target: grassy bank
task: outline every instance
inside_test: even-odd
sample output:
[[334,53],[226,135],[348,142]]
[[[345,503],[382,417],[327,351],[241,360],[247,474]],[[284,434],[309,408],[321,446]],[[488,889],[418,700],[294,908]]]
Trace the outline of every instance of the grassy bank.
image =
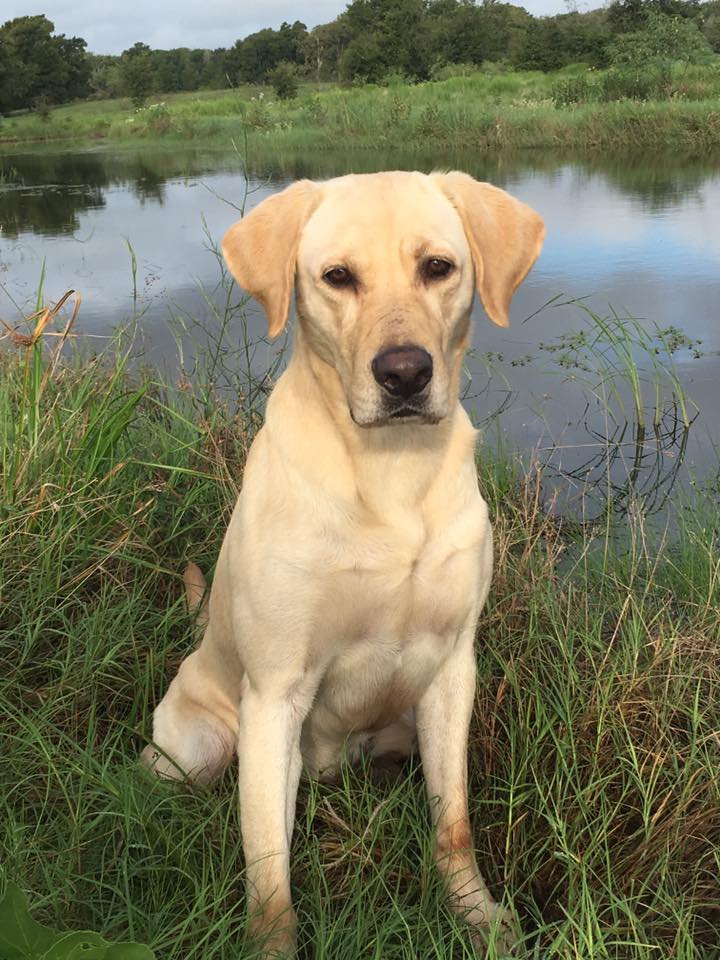
[[[178,573],[190,558],[210,574],[239,485],[248,445],[262,418],[257,394],[236,383],[240,403],[231,409],[214,388],[218,350],[176,389],[150,371],[131,373],[123,350],[103,361],[77,350],[56,364],[39,332],[0,352],[0,706],[4,719],[0,765],[3,875],[28,891],[36,918],[57,928],[91,928],[110,938],[147,942],[162,960],[236,960],[244,928],[243,863],[232,772],[213,789],[181,788],[152,780],[135,763],[154,706],[193,640]],[[477,467],[496,530],[496,576],[478,639],[479,686],[470,747],[470,794],[476,844],[490,887],[515,903],[526,938],[518,957],[711,960],[720,956],[717,876],[720,869],[720,609],[717,499],[692,493],[675,514],[673,537],[649,528],[639,506],[619,531],[560,527],[542,509],[538,471],[480,449]],[[340,787],[302,787],[292,870],[304,956],[342,960],[471,957],[468,940],[447,912],[431,859],[429,829],[420,771],[411,763],[402,782],[383,788],[350,771]]]
[[[573,69],[554,74],[532,73],[477,73],[412,86],[404,84],[382,87],[304,89],[295,101],[276,101],[265,89],[174,95],[135,112],[127,101],[85,102],[53,110],[47,118],[29,115],[0,120],[0,141],[7,144],[49,140],[107,139],[119,142],[143,138],[227,143],[247,137],[254,152],[270,149],[312,150],[337,147],[338,143],[363,148],[432,144],[457,149],[477,147],[623,147],[672,144],[706,148],[720,144],[720,68],[714,66],[674,71],[671,82],[656,90],[647,78]],[[631,99],[639,89],[649,99]]]

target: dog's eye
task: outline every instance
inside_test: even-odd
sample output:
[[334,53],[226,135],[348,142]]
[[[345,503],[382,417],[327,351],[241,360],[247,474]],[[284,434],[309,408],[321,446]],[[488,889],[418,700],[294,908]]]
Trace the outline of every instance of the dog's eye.
[[323,279],[330,285],[334,287],[345,287],[352,286],[355,281],[353,274],[347,268],[341,267],[334,267],[323,273]]
[[422,264],[422,271],[423,277],[427,280],[441,279],[447,277],[454,269],[454,264],[446,259],[440,258],[429,258]]

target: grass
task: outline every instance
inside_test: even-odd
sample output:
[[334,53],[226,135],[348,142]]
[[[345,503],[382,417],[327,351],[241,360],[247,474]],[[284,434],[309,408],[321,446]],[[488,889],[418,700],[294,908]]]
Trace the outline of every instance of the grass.
[[[144,941],[164,960],[227,960],[253,954],[241,946],[245,924],[242,851],[232,772],[211,789],[174,786],[151,779],[136,765],[153,707],[194,640],[178,574],[189,558],[210,573],[239,487],[249,443],[260,422],[263,392],[236,382],[237,404],[216,386],[243,305],[230,290],[209,357],[174,388],[132,365],[127,344],[100,358],[68,342],[73,330],[63,316],[41,309],[0,354],[0,651],[2,874],[29,892],[34,917],[57,928],[91,928],[109,938]],[[496,574],[478,637],[479,684],[470,747],[471,812],[480,862],[493,892],[514,902],[526,937],[517,957],[712,960],[719,957],[720,766],[720,512],[716,491],[677,494],[671,533],[647,520],[638,502],[617,530],[609,513],[603,529],[562,526],[545,510],[541,468],[481,448],[477,467],[496,530]],[[431,858],[431,841],[420,770],[410,763],[401,782],[384,787],[349,769],[341,786],[302,786],[293,852],[293,878],[303,957],[392,960],[470,958],[469,940],[447,910]]]
[[613,99],[635,89],[632,83],[618,82],[611,72],[587,71],[581,64],[552,75],[535,72],[479,72],[416,85],[367,86],[348,89],[305,86],[296,100],[280,102],[264,88],[172,95],[135,112],[125,100],[80,103],[55,109],[47,119],[30,114],[0,120],[0,142],[10,143],[87,138],[104,138],[117,141],[157,139],[229,143],[247,137],[254,153],[281,149],[303,151],[332,148],[340,142],[359,148],[421,145],[430,142],[448,148],[562,147],[568,148],[682,145],[706,149],[720,144],[720,69],[715,62],[709,66],[676,69],[671,82],[647,94],[651,99]]

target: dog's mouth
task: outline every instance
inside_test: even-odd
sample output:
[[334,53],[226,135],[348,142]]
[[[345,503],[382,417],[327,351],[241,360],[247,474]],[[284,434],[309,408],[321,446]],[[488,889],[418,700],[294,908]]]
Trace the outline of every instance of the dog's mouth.
[[405,404],[396,408],[387,411],[368,426],[380,426],[397,424],[402,425],[411,423],[420,424],[428,424],[433,425],[438,423],[441,418],[435,414],[430,413],[426,409]]
[[434,425],[440,422],[441,417],[410,407],[402,407],[386,413],[370,421],[364,421],[357,419],[351,410],[351,418],[356,425],[365,428],[394,425],[419,424]]
[[419,417],[423,417],[422,411],[409,406],[403,406],[390,413],[388,419],[394,420],[414,418]]
[[350,414],[353,421],[356,425],[365,428],[385,426],[419,424],[430,425],[438,424],[444,417],[430,409],[422,402],[414,403],[405,401],[398,403],[388,403],[379,410],[375,411],[372,419],[357,416],[354,410],[350,406]]

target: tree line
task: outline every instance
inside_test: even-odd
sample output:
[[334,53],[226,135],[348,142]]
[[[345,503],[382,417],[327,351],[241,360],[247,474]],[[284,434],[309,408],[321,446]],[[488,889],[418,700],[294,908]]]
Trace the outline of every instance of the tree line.
[[0,113],[29,108],[44,110],[50,105],[78,99],[129,96],[139,105],[149,94],[212,89],[276,81],[279,92],[291,93],[298,80],[345,83],[382,82],[394,76],[417,82],[440,76],[452,65],[463,64],[477,67],[490,60],[517,69],[556,70],[570,63],[582,62],[595,67],[607,66],[623,35],[639,35],[650,24],[674,24],[707,48],[720,53],[720,0],[615,0],[607,7],[582,13],[574,9],[552,17],[535,17],[520,6],[496,0],[354,0],[338,18],[309,30],[301,21],[259,30],[226,48],[153,50],[140,41],[117,56],[88,53],[85,39],[56,34],[54,24],[44,15],[19,17],[0,26]]

